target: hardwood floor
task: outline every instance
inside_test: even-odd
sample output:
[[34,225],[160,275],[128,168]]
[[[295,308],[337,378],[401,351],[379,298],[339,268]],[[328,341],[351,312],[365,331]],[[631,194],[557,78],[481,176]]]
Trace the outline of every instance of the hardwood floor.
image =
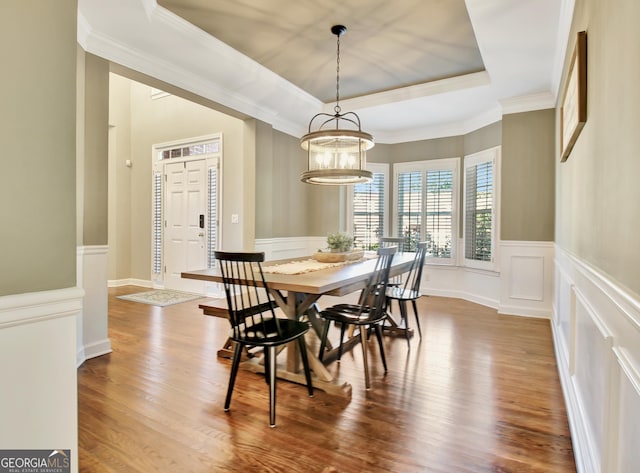
[[109,289],[109,331],[113,353],[86,361],[79,369],[79,460],[81,472],[358,472],[575,472],[570,435],[553,352],[550,327],[547,320],[497,315],[496,311],[461,300],[431,297],[418,300],[423,338],[413,337],[410,351],[404,338],[384,337],[389,370],[385,377],[375,342],[370,344],[372,389],[365,391],[360,347],[344,354],[341,363],[330,364],[329,369],[354,386],[350,402],[317,390],[313,398],[308,397],[305,387],[282,381],[277,384],[277,428],[268,426],[268,389],[261,376],[241,370],[238,376],[229,413],[223,412],[230,362],[215,355],[227,336],[228,321],[202,315],[197,300],[163,308],[116,299],[117,295],[144,290],[130,286]]

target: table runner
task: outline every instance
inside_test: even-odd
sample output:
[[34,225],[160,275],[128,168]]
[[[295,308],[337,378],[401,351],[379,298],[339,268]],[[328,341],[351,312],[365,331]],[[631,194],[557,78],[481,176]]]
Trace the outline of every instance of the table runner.
[[356,260],[351,260],[340,262],[334,262],[330,263],[320,262],[312,258],[288,262],[287,263],[263,265],[263,273],[282,274],[293,275],[316,271],[360,262],[371,259],[377,258],[377,252],[365,251],[362,257]]
[[356,262],[356,261],[328,263],[319,262],[313,259],[305,259],[307,260],[302,260],[279,264],[269,265],[263,266],[263,273],[286,274],[290,275],[299,274],[340,266],[350,263]]

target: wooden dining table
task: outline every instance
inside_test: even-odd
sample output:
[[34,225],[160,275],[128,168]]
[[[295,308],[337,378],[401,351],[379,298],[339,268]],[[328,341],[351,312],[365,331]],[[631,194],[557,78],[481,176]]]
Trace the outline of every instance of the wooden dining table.
[[[344,296],[363,289],[376,264],[376,255],[366,255],[362,260],[296,274],[284,274],[276,271],[278,266],[297,261],[308,260],[312,257],[295,258],[284,260],[267,261],[262,265],[265,269],[265,279],[273,299],[288,318],[297,319],[307,317],[313,329],[306,335],[307,346],[314,346],[310,337],[319,337],[325,322],[320,317],[317,302],[323,295]],[[313,374],[313,386],[328,393],[351,399],[351,384],[336,378],[327,370],[325,364],[335,359],[336,348],[325,354],[322,362],[318,357],[318,353],[308,349],[309,361]],[[278,377],[301,384],[307,384],[301,367],[295,343],[287,347],[286,365],[278,367]],[[201,280],[211,282],[222,282],[222,277],[218,268],[181,272],[182,278]],[[399,275],[408,271],[414,259],[414,253],[397,253],[394,257],[390,271],[390,276]],[[265,369],[255,358],[243,362],[244,367],[256,372],[261,372]],[[346,348],[356,343],[359,337],[353,336],[345,344]]]

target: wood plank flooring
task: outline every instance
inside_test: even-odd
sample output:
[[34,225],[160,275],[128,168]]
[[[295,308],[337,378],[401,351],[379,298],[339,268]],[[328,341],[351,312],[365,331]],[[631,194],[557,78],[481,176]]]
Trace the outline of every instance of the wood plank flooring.
[[268,389],[261,376],[240,370],[229,413],[223,412],[230,362],[215,355],[227,336],[228,321],[202,315],[195,301],[162,308],[116,299],[117,295],[145,290],[134,286],[109,289],[109,333],[114,352],[85,362],[79,369],[79,460],[81,472],[194,472],[423,472],[446,473],[485,472],[576,472],[564,403],[555,363],[549,320],[497,315],[495,310],[453,298],[423,297],[419,302],[423,338],[413,337],[410,350],[404,338],[384,337],[389,371],[384,375],[375,342],[370,344],[372,389],[365,391],[360,346],[343,355],[342,362],[329,365],[330,370],[354,386],[350,402],[318,390],[310,399],[305,387],[282,381],[277,384],[277,428],[268,428]]

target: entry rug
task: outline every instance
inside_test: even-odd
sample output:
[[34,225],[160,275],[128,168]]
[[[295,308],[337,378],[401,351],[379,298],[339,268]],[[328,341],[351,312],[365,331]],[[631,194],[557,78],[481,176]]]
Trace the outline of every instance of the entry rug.
[[116,298],[163,307],[185,302],[206,297],[202,295],[178,291],[161,289],[119,296]]

